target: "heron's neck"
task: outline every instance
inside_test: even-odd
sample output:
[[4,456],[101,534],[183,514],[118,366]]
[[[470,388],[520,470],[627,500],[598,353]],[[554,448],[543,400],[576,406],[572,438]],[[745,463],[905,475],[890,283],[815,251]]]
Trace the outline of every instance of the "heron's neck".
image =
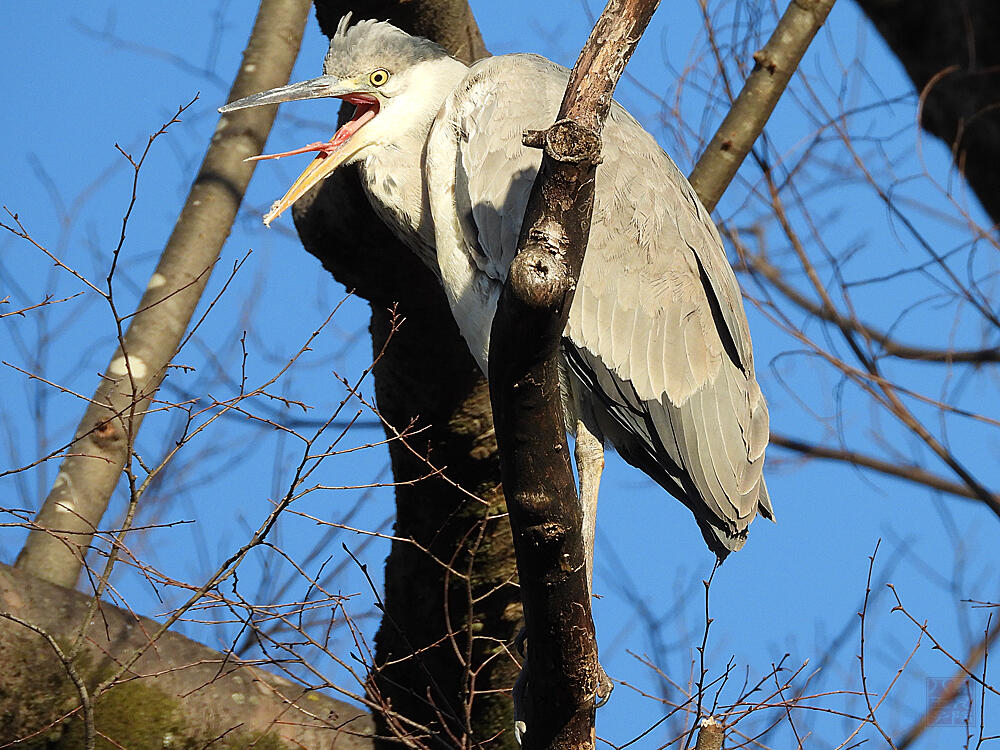
[[439,273],[434,251],[434,231],[430,213],[424,166],[424,152],[430,128],[443,103],[468,72],[467,66],[451,57],[420,63],[419,75],[413,76],[415,90],[407,93],[406,101],[393,102],[393,111],[385,111],[382,116],[391,116],[396,122],[407,123],[361,161],[362,181],[375,211],[403,242],[413,249],[434,272]]

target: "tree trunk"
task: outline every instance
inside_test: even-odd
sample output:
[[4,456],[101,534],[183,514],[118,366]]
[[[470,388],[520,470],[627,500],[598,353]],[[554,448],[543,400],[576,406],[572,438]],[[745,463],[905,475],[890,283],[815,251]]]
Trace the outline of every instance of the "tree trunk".
[[[363,194],[355,171],[346,168],[297,203],[293,213],[303,244],[339,281],[372,304],[371,332],[376,353],[386,348],[374,371],[377,402],[389,436],[414,424],[420,431],[404,443],[390,442],[390,455],[396,486],[396,535],[385,569],[385,614],[376,638],[376,669],[370,685],[370,695],[392,709],[375,718],[381,736],[417,734],[432,746],[453,746],[485,740],[503,732],[497,747],[514,747],[513,716],[508,693],[518,669],[506,646],[518,631],[521,613],[509,527],[505,512],[487,385],[459,333],[438,282],[409,249],[399,243],[374,214]],[[368,5],[362,16],[388,19],[409,32],[432,38],[467,62],[487,54],[466,2],[438,2],[381,2]],[[340,17],[350,9],[350,3],[317,0],[317,16],[325,33],[332,34]],[[443,467],[445,476],[405,484]],[[429,728],[429,736],[412,725]],[[399,747],[389,739],[384,746]]]

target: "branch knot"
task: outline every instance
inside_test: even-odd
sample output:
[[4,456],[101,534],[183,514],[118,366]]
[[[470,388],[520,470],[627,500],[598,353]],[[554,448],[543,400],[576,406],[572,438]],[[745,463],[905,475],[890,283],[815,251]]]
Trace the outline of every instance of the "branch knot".
[[523,133],[522,141],[525,146],[536,148],[542,148],[549,157],[560,163],[596,165],[600,163],[601,138],[599,133],[578,123],[574,120],[566,118],[557,121],[546,130],[528,130]]

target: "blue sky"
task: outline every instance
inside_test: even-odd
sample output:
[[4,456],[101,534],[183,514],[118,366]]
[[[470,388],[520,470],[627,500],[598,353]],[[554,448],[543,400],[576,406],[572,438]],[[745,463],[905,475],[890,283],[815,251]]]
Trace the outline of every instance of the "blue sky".
[[[217,118],[252,22],[250,3],[151,5],[95,3],[16,4],[6,8],[0,48],[8,115],[1,120],[0,202],[18,215],[34,237],[84,274],[102,280],[120,228],[132,175],[113,145],[139,153],[150,134],[200,91],[200,98],[153,148],[143,173],[116,291],[123,309],[133,305],[169,232]],[[958,654],[982,631],[986,614],[962,600],[996,598],[996,519],[977,505],[841,465],[809,462],[772,449],[767,477],[780,523],[755,523],[749,544],[719,571],[713,584],[710,663],[716,675],[732,656],[741,684],[745,668],[753,681],[789,652],[788,664],[817,663],[839,632],[846,634],[816,684],[857,688],[858,615],[872,551],[882,538],[874,578],[887,576],[917,620],[928,619],[935,634]],[[962,248],[967,232],[946,200],[938,186],[956,182],[944,148],[913,130],[916,101],[899,67],[848,1],[841,0],[803,65],[818,99],[800,86],[782,101],[769,128],[768,157],[790,163],[805,151],[817,155],[801,189],[820,196],[813,209],[824,222],[816,257],[857,248],[839,270],[851,282],[855,301],[869,318],[912,342],[946,342],[957,327],[960,343],[969,343],[967,310],[935,317],[940,299],[899,314],[934,281],[915,273],[888,285],[871,281],[887,270],[926,262],[915,238],[865,189],[849,179],[837,139],[817,126],[840,107],[858,110],[845,121],[853,134],[879,143],[865,154],[895,176],[894,193],[914,209],[915,232],[939,249]],[[665,687],[628,652],[648,656],[684,684],[703,628],[701,579],[711,571],[711,558],[685,509],[616,458],[609,461],[599,519],[595,608],[604,664],[610,674],[657,695]],[[296,242],[288,219],[266,232],[258,218],[301,166],[287,160],[260,166],[207,297],[222,288],[225,269],[252,249],[246,264],[181,359],[196,371],[171,375],[167,395],[226,394],[239,367],[241,331],[247,330],[248,376],[263,380],[292,356],[345,293]],[[298,448],[277,435],[231,420],[183,455],[142,511],[142,522],[196,521],[135,536],[134,552],[177,579],[198,582],[260,523],[287,482]],[[759,371],[776,431],[835,445],[840,437],[871,452],[895,453],[946,476],[941,463],[770,320],[764,291],[750,282],[748,307]],[[705,71],[701,20],[694,0],[683,0],[660,8],[617,94],[687,172],[695,149],[692,132],[707,140],[720,115],[718,80]],[[92,392],[114,342],[108,312],[102,302],[86,296],[21,318],[0,320],[0,358],[82,393]],[[570,66],[590,28],[579,3],[473,2],[487,45],[495,53],[534,50]],[[350,298],[282,386],[283,394],[311,403],[318,415],[330,414],[345,394],[333,372],[353,380],[370,361],[366,305]],[[3,460],[11,466],[28,462],[65,439],[81,414],[81,402],[3,367]],[[387,544],[350,532],[328,539],[307,519],[287,518],[275,529],[275,542],[315,569],[325,558],[355,612],[367,612],[373,596],[340,545],[344,541],[379,575]],[[67,297],[81,288],[25,242],[0,234],[0,296],[31,305],[48,291]],[[874,685],[885,686],[917,641],[918,631],[892,609],[891,593],[880,585],[873,593],[868,647]],[[389,530],[391,488],[315,492],[295,505],[302,512],[368,530]],[[928,395],[996,416],[996,383],[958,370],[943,377],[926,365],[892,363],[890,372]],[[929,408],[913,406],[988,486],[998,487],[996,427],[937,417]],[[883,714],[887,727],[899,731],[923,708],[928,678],[951,676],[953,666],[924,640]],[[598,733],[619,745],[657,720],[660,705],[623,685],[600,713]],[[330,101],[285,106],[268,145],[276,151],[329,136],[337,107]],[[364,485],[389,481],[384,450],[376,446],[334,458],[316,475],[324,486]],[[758,169],[749,165],[724,198],[716,217],[736,228],[763,222]],[[36,508],[57,469],[45,464],[0,483],[0,506]],[[264,601],[290,570],[263,552],[243,564],[240,593]],[[183,596],[168,587],[157,594],[125,566],[115,584],[134,609],[155,616]],[[327,44],[311,18],[293,80],[316,76]],[[157,456],[179,428],[176,418],[148,419],[139,448]],[[820,743],[845,739],[850,721],[804,715]],[[218,648],[228,646],[234,627],[183,623],[183,631]],[[12,562],[24,534],[0,527],[0,561]],[[939,727],[921,745],[934,747],[962,741],[959,728]],[[378,442],[382,433],[365,427],[351,433],[352,446]],[[838,348],[844,347],[802,317],[803,330]],[[671,737],[662,727],[639,743],[653,748]],[[743,25],[724,26],[723,41],[739,43]],[[766,223],[763,235],[782,259],[779,239]],[[359,620],[370,636],[376,620]]]

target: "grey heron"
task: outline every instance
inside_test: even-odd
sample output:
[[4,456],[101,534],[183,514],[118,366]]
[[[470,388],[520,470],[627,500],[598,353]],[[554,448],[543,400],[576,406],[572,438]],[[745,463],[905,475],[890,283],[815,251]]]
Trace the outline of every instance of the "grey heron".
[[[740,291],[716,227],[683,175],[654,139],[617,103],[606,122],[589,245],[563,338],[562,383],[568,430],[574,433],[589,566],[593,551],[594,517],[605,442],[692,510],[706,542],[720,559],[744,544],[748,526],[757,514],[774,519],[762,471],[769,424],[768,409],[755,377],[752,348]],[[355,104],[355,114],[330,140],[261,159],[317,151],[317,156],[263,219],[267,225],[339,166],[358,163],[365,190],[378,215],[437,273],[465,341],[484,373],[488,373],[489,336],[499,294],[516,247],[527,198],[540,163],[541,151],[522,145],[522,131],[547,127],[554,121],[568,77],[568,70],[532,53],[497,56],[466,66],[433,42],[410,35],[388,23],[369,20],[350,26],[346,15],[333,35],[321,77],[239,99],[219,111],[329,96]]]

